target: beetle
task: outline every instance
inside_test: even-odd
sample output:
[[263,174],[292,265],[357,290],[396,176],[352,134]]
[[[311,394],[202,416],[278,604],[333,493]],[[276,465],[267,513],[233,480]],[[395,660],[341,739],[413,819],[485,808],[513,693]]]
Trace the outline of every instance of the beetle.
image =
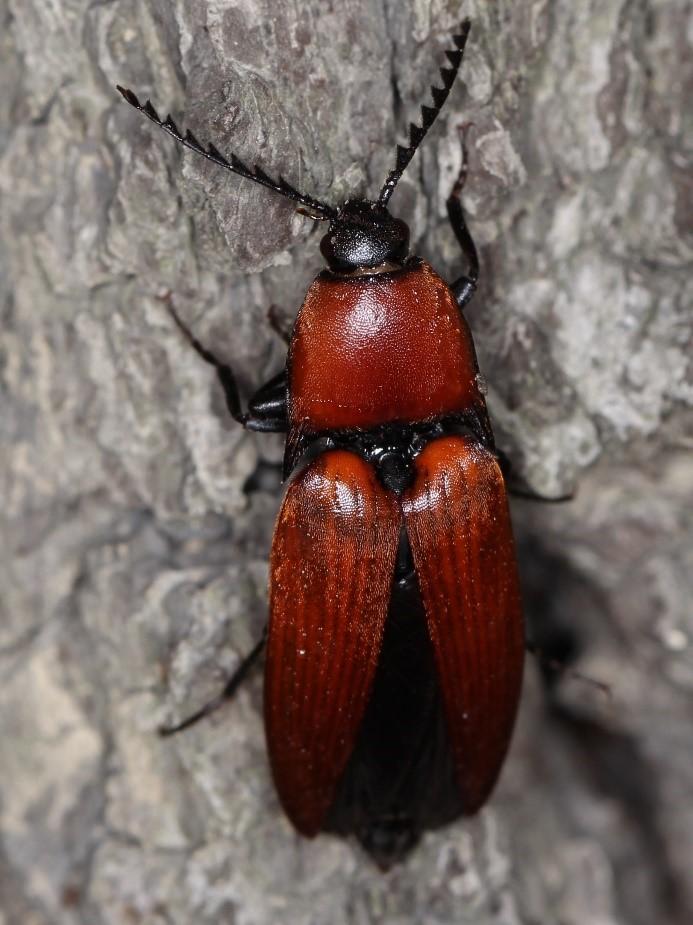
[[396,162],[376,200],[349,199],[336,209],[232,155],[227,160],[212,143],[205,146],[128,89],[117,87],[126,101],[185,146],[230,171],[295,201],[304,216],[328,224],[319,246],[328,266],[311,283],[292,329],[285,369],[256,392],[243,412],[233,370],[199,342],[169,302],[172,318],[196,352],[216,370],[231,416],[248,430],[286,433],[284,475],[288,482],[270,549],[269,626],[218,697],[165,734],[185,729],[231,696],[265,649],[264,717],[271,768],[280,802],[297,831],[309,838],[322,831],[354,836],[383,869],[405,857],[424,831],[476,812],[490,796],[508,748],[518,704],[524,660],[524,637],[519,584],[505,482],[488,415],[471,333],[462,312],[477,288],[480,261],[459,200],[468,170],[463,138],[463,167],[446,203],[450,225],[469,267],[449,286],[423,259],[409,255],[409,227],[389,212],[390,196],[448,96],[462,61],[471,23],[464,19],[441,73],[443,87],[432,87],[433,106],[421,106],[421,125],[411,124],[408,146],[397,146]]

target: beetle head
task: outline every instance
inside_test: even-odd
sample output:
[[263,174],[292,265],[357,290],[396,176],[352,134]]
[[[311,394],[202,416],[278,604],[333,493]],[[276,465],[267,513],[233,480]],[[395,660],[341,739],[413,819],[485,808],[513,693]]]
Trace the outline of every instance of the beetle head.
[[339,210],[321,241],[320,249],[332,271],[346,273],[393,264],[399,266],[403,264],[408,254],[409,240],[409,229],[406,223],[391,216],[386,207],[368,200],[349,200]]

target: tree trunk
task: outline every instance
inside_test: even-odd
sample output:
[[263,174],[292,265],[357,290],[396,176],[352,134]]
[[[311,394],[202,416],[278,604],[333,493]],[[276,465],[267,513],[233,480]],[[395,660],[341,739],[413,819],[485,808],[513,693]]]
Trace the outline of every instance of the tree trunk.
[[[691,263],[693,257],[691,5],[685,0],[573,1],[327,0],[120,0],[0,0],[1,221],[3,574],[0,631],[0,834],[0,923],[323,925],[683,923],[693,921],[693,659]],[[234,365],[244,397],[282,367],[286,348],[267,320],[270,304],[292,317],[320,264],[318,229],[287,201],[184,150],[120,100],[113,85],[125,84],[201,138],[335,205],[354,195],[375,195],[439,73],[449,36],[465,14],[474,21],[459,83],[392,198],[392,212],[410,222],[414,247],[451,280],[464,264],[445,217],[444,201],[461,163],[458,126],[469,121],[470,175],[463,199],[482,257],[481,289],[468,309],[499,443],[524,481],[543,496],[577,492],[571,504],[513,503],[530,631],[538,645],[610,687],[611,695],[529,659],[519,723],[499,787],[481,815],[428,835],[406,863],[385,876],[352,844],[325,835],[309,842],[296,836],[278,807],[268,772],[262,729],[260,672],[212,718],[168,741],[156,736],[157,725],[186,715],[216,693],[265,625],[267,554],[280,493],[280,438],[251,434],[229,420],[213,372],[183,343],[162,302],[167,295],[201,340]]]

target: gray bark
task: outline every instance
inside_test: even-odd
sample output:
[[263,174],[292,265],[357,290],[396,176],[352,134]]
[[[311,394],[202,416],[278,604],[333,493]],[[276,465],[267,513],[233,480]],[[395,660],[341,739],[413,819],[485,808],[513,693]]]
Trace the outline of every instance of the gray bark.
[[[491,923],[652,923],[693,922],[693,635],[691,290],[692,10],[687,0],[535,0],[276,2],[269,0],[54,0],[0,0],[2,411],[3,556],[0,632],[0,923],[319,925]],[[531,619],[577,634],[579,671],[610,683],[611,699],[574,679],[562,680],[550,711],[530,660],[518,728],[499,788],[480,816],[427,836],[408,862],[384,877],[350,842],[298,838],[278,809],[264,754],[259,674],[213,719],[170,741],[156,737],[157,724],[184,715],[215,693],[260,632],[266,613],[267,554],[281,489],[277,477],[250,494],[243,487],[258,467],[275,476],[281,441],[247,433],[228,420],[214,376],[182,342],[158,299],[168,290],[198,335],[234,364],[246,395],[281,366],[284,348],[265,318],[272,302],[293,314],[320,263],[317,232],[287,202],[180,149],[118,98],[115,82],[131,86],[198,134],[335,204],[353,193],[375,193],[437,73],[446,38],[464,13],[473,16],[473,31],[460,83],[392,200],[392,210],[411,223],[416,248],[452,279],[462,263],[444,216],[444,199],[461,160],[456,126],[470,120],[471,173],[464,199],[482,254],[483,286],[469,310],[499,440],[531,486],[547,496],[576,489],[575,502],[550,508],[518,501],[513,508]]]

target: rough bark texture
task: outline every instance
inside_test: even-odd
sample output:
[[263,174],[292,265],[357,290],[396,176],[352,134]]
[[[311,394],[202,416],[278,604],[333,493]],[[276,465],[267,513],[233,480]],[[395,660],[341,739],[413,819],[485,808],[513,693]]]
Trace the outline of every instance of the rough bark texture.
[[[3,552],[0,627],[0,923],[317,925],[501,923],[660,925],[693,921],[693,507],[691,332],[692,14],[687,0],[469,0],[301,0],[300,4],[270,0],[0,0],[2,455]],[[539,640],[564,636],[580,671],[610,682],[611,700],[574,680],[561,680],[549,710],[535,665],[529,664],[519,726],[499,789],[480,817],[428,836],[404,866],[384,876],[351,845],[328,837],[301,841],[281,815],[269,779],[262,732],[259,675],[215,718],[170,741],[156,737],[157,723],[184,715],[215,692],[260,631],[266,614],[266,558],[279,497],[280,440],[247,434],[227,419],[214,376],[182,342],[158,299],[167,290],[200,337],[234,363],[246,394],[281,366],[284,348],[265,318],[271,302],[294,314],[319,261],[317,230],[280,199],[181,150],[118,98],[114,83],[130,85],[224,151],[235,151],[334,203],[355,192],[375,192],[437,72],[446,36],[465,13],[475,21],[461,82],[392,200],[392,210],[411,222],[417,250],[451,278],[462,262],[444,217],[444,198],[461,160],[456,127],[470,120],[471,174],[465,200],[482,253],[483,286],[469,310],[500,441],[534,489],[549,495],[577,488],[576,501],[555,507],[515,503],[528,608]]]

